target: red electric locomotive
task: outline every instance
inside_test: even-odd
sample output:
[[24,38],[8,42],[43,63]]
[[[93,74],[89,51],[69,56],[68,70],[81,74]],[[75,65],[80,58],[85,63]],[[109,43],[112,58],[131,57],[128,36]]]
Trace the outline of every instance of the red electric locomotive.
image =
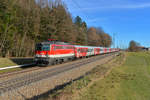
[[47,42],[43,42],[36,44],[35,56],[35,60],[38,65],[49,65],[62,62],[70,59],[74,59],[75,57],[75,48],[74,46],[67,43],[55,41],[45,41]]

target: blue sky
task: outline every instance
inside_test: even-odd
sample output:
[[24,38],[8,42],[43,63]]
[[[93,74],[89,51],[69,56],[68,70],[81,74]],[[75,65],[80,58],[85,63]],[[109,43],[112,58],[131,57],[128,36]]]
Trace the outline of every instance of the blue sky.
[[138,42],[142,45],[145,46],[150,47],[150,0],[63,0],[66,4],[69,11],[72,15],[72,17],[74,17],[78,15],[86,22],[88,26],[102,27],[104,30],[104,31],[108,33],[112,36],[115,34],[115,45],[120,47],[123,48],[128,47],[128,44],[130,40],[134,40]]

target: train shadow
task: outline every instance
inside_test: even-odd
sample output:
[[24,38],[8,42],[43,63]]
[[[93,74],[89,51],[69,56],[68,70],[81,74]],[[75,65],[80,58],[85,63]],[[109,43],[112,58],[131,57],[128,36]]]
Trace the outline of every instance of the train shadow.
[[34,59],[32,58],[10,58],[11,61],[19,65],[27,64],[32,63],[33,63]]
[[26,68],[33,67],[34,67],[37,65],[33,63],[35,63],[33,58],[9,58],[9,60],[18,65],[28,65],[26,66],[20,67],[24,69]]

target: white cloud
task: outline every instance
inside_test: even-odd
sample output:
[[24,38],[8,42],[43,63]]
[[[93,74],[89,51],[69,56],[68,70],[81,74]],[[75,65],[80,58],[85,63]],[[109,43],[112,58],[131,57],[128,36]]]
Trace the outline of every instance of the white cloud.
[[150,3],[140,3],[136,4],[138,3],[130,4],[132,3],[118,4],[107,4],[109,5],[105,4],[106,5],[99,4],[99,6],[91,3],[91,6],[85,7],[85,6],[81,8],[83,9],[71,9],[74,11],[80,11],[80,10],[88,12],[94,11],[98,11],[96,10],[101,11],[106,10],[121,9],[135,9],[146,8],[150,8]]
[[[126,9],[135,9],[135,8],[150,8],[150,3],[144,3],[144,4],[130,4],[130,5],[128,4],[128,5],[116,5],[116,6],[108,7],[108,8],[126,8]],[[107,8],[107,7],[106,8]]]
[[150,3],[147,3],[143,4],[134,4],[130,5],[132,4],[128,5],[130,4],[126,5],[116,5],[108,6],[104,6],[92,8],[82,8],[86,10],[91,9],[98,9],[102,8],[102,9],[106,8],[107,9],[120,8],[128,8],[126,9],[135,8],[150,8]]
[[87,20],[87,22],[94,23],[94,22],[105,21],[109,19],[107,18],[95,18]]

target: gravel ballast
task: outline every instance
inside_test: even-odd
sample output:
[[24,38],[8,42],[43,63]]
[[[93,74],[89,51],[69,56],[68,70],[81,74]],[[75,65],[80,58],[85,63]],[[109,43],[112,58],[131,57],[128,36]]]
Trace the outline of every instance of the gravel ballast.
[[[68,71],[63,72],[49,78],[45,79],[42,80],[20,88],[15,90],[11,91],[5,93],[0,96],[0,100],[24,100],[28,99],[30,100],[30,99],[34,100],[34,99],[36,100],[38,97],[39,96],[43,94],[47,93],[51,90],[55,88],[56,88],[56,86],[64,84],[71,81],[72,80],[73,80],[83,75],[87,72],[91,70],[97,66],[98,65],[100,65],[106,63],[114,57],[114,54],[113,56],[109,56],[100,60],[98,60],[94,62],[90,63],[86,65],[84,65],[80,67],[75,68]],[[59,66],[54,66],[57,67],[61,67],[61,65],[57,65]],[[47,68],[43,69],[41,70],[46,70]]]

